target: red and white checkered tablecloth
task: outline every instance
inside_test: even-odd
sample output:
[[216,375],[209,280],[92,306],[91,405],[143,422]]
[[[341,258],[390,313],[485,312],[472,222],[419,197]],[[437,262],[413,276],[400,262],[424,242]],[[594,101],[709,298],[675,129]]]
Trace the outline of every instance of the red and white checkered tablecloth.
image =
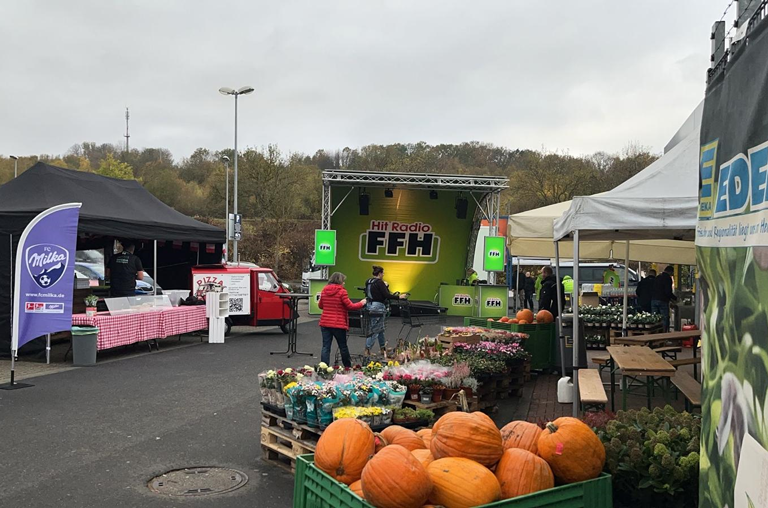
[[206,316],[206,309],[203,304],[198,306],[184,306],[176,307],[162,311],[161,316],[161,320],[164,338],[200,330],[207,329],[208,323]]
[[172,308],[161,311],[151,311],[111,315],[107,313],[101,313],[90,317],[83,314],[72,314],[72,325],[93,326],[99,328],[97,343],[97,349],[102,350],[154,339],[162,338],[207,328],[207,322],[204,305]]

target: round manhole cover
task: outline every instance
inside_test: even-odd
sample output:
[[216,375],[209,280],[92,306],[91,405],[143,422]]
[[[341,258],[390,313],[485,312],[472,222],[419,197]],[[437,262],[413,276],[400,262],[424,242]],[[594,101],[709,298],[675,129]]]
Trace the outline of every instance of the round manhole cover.
[[226,493],[242,487],[249,481],[246,474],[238,470],[218,467],[195,467],[170,471],[154,478],[147,484],[150,490],[157,493],[175,497],[206,496]]

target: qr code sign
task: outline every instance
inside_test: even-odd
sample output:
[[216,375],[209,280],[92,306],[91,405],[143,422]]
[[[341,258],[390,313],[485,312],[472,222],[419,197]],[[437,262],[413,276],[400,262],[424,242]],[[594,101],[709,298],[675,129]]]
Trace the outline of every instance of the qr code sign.
[[229,313],[240,312],[243,310],[243,297],[230,297],[229,300]]

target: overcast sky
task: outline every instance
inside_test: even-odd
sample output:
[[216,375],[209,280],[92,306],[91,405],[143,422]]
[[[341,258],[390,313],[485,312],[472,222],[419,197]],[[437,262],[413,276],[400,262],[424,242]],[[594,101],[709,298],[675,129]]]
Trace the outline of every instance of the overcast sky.
[[71,145],[85,141],[122,143],[125,106],[131,107],[131,147],[167,147],[178,160],[200,146],[215,150],[233,146],[234,98],[219,95],[218,88],[251,85],[257,92],[239,99],[239,146],[258,146],[275,143],[283,150],[303,152],[399,142],[455,143],[474,140],[516,148],[543,148],[579,154],[603,150],[615,153],[632,140],[659,152],[703,96],[710,45],[710,27],[722,14],[728,0],[559,1],[337,0],[278,1],[126,0],[5,0],[0,11],[0,154],[63,154]]

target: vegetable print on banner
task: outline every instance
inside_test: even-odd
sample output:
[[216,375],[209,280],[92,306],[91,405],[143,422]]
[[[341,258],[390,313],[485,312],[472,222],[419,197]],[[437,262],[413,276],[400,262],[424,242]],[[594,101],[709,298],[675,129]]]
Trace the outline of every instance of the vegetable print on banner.
[[768,343],[768,100],[768,74],[765,63],[768,59],[768,24],[763,20],[748,36],[731,58],[725,71],[710,80],[703,113],[699,170],[699,209],[696,233],[697,260],[701,274],[703,343],[702,419],[699,506],[703,508],[758,508],[768,506]]

